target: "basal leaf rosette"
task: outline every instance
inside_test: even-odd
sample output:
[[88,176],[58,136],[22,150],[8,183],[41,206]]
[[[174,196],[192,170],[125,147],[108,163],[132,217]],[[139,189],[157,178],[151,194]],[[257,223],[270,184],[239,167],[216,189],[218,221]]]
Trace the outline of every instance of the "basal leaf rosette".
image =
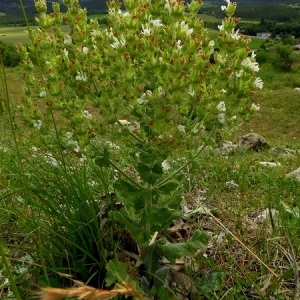
[[[59,131],[63,135],[69,132],[80,145],[87,145],[91,139],[109,133],[117,143],[131,143],[131,139],[156,145],[165,144],[169,152],[181,145],[186,149],[196,147],[212,128],[227,129],[235,126],[239,117],[246,114],[251,106],[251,95],[256,87],[262,87],[262,81],[254,76],[258,68],[253,54],[249,56],[248,39],[234,29],[238,20],[232,16],[235,5],[227,1],[226,18],[220,26],[217,52],[215,45],[202,21],[196,14],[202,5],[202,1],[193,1],[186,5],[184,1],[172,0],[140,1],[126,0],[123,7],[120,1],[114,0],[108,1],[107,28],[102,28],[96,19],[87,21],[86,10],[80,8],[77,0],[66,0],[62,2],[67,6],[67,12],[62,14],[57,3],[53,7],[53,13],[47,15],[42,0],[35,0],[40,14],[37,18],[39,28],[29,32],[32,42],[29,48],[19,45],[25,71],[25,102],[23,106],[24,115],[31,125],[41,122],[40,130],[46,132],[51,129],[49,119],[57,118]],[[31,58],[32,54],[36,59],[40,72],[40,78],[36,78]],[[36,95],[40,96],[45,106],[37,105],[33,100]],[[62,27],[63,22],[68,25],[68,29]]]

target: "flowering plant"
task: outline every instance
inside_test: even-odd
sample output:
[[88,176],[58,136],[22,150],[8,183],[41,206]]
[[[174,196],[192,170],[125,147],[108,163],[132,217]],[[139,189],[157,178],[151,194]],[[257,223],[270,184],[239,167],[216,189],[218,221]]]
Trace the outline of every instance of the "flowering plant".
[[[228,6],[221,6],[227,16],[219,27],[218,51],[202,21],[197,14],[202,5],[202,0],[193,0],[187,5],[181,0],[124,0],[125,10],[121,10],[121,2],[117,0],[108,1],[107,28],[102,28],[96,19],[88,20],[86,10],[81,8],[77,0],[62,0],[67,9],[66,13],[61,13],[59,4],[53,3],[53,13],[46,14],[46,0],[34,0],[39,14],[37,18],[38,29],[28,31],[32,44],[28,47],[18,45],[25,71],[24,105],[19,108],[27,122],[46,139],[54,130],[65,148],[72,149],[83,158],[91,158],[101,168],[110,167],[119,171],[119,175],[112,181],[113,188],[124,207],[121,211],[112,212],[113,219],[123,225],[137,243],[144,261],[152,253],[149,249],[149,241],[156,232],[162,232],[180,212],[179,208],[182,201],[183,182],[180,171],[201,151],[204,141],[214,128],[220,131],[226,131],[236,126],[241,118],[247,117],[251,112],[253,91],[257,88],[262,88],[263,83],[256,73],[259,69],[253,52],[249,57],[249,40],[234,28],[240,19],[233,17],[236,4],[226,0]],[[195,239],[191,238],[176,255],[169,244],[156,245],[164,255],[172,260],[195,249]],[[127,154],[126,163],[132,166],[134,175],[128,174],[112,157],[110,148],[112,144],[123,152]],[[179,154],[186,159],[182,166],[172,170],[171,162]],[[42,77],[36,78],[36,66],[32,63],[30,53],[34,53]],[[44,106],[39,105],[33,100],[36,94],[43,100]],[[205,240],[198,231],[195,237]],[[67,32],[63,30],[63,24],[68,24]],[[154,271],[152,266],[147,266],[150,271]]]

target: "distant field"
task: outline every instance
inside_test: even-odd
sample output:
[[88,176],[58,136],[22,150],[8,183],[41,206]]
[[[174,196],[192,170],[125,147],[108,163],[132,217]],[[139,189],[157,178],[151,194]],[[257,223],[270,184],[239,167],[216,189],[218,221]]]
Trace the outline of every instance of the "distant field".
[[[223,20],[212,15],[206,14],[199,14],[199,16],[204,22],[219,23],[221,24],[222,21]],[[241,23],[254,24],[259,24],[260,21],[258,20],[247,20],[241,19]]]
[[30,41],[29,40],[25,32],[26,28],[27,27],[0,27],[0,41],[7,43],[11,43],[15,44],[22,43],[27,43]]
[[[29,39],[26,33],[27,27],[0,27],[0,41],[7,43],[17,44],[21,43],[24,44],[29,43]],[[63,25],[62,28],[64,32],[68,32],[69,31],[69,27],[67,25]],[[33,29],[38,27],[32,26],[31,27],[29,27]]]

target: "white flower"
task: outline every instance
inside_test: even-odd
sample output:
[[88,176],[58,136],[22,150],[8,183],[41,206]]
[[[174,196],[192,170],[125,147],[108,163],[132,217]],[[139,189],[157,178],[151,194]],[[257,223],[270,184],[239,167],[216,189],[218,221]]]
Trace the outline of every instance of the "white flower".
[[227,7],[224,5],[221,6],[221,10],[223,10],[223,11],[227,9],[230,5],[231,4],[230,0],[225,0],[227,3]]
[[80,162],[83,162],[87,160],[87,157],[83,154],[81,154],[81,157],[79,159]]
[[74,148],[73,150],[77,153],[81,150],[80,149],[78,142],[73,140],[69,140],[67,144],[67,145],[71,145],[75,147]]
[[176,42],[176,46],[180,51],[182,48],[182,43],[180,39]]
[[250,110],[255,111],[259,111],[260,109],[260,105],[258,104],[252,103]]
[[191,87],[193,86],[189,86],[189,92],[188,92],[191,97],[194,97],[195,95],[195,90]]
[[39,93],[39,97],[42,98],[46,96],[46,92],[47,91],[43,90]]
[[66,35],[64,39],[64,43],[65,45],[69,45],[72,44],[72,37],[70,35]]
[[78,70],[77,75],[75,78],[76,80],[81,81],[87,81],[87,77],[85,73],[83,71],[79,71]]
[[90,114],[88,110],[83,110],[82,113],[83,114],[85,118],[90,119],[92,118],[92,114]]
[[237,116],[235,115],[231,117],[232,122],[233,121],[236,121],[237,120]]
[[130,132],[133,132],[140,129],[140,123],[139,123],[136,121],[132,122],[135,123],[133,125],[129,125],[128,128]]
[[222,101],[217,105],[217,109],[221,112],[226,112],[226,106],[224,101]]
[[164,98],[166,94],[165,90],[161,87],[158,87],[158,95],[160,98]]
[[181,23],[177,22],[175,24],[175,28],[180,28],[184,33],[185,31],[186,35],[191,35],[193,32],[193,28],[189,28],[189,25],[184,21],[179,22]]
[[33,127],[39,130],[40,130],[42,125],[42,121],[41,120],[37,120],[33,125]]
[[219,115],[218,113],[217,119],[218,117],[218,121],[222,124],[226,123],[225,122],[225,114],[224,113],[220,113]]
[[113,36],[114,43],[109,45],[111,46],[111,47],[115,49],[120,48],[118,47],[124,46],[126,42],[124,38],[123,37],[120,41],[118,38],[114,37]]
[[67,131],[66,136],[68,139],[72,138],[73,134],[73,132],[68,132]]
[[88,47],[83,47],[82,49],[82,53],[86,55],[86,53],[87,55],[89,51]]
[[171,167],[169,163],[165,160],[161,163],[161,165],[164,171],[167,171],[171,169]]
[[105,144],[109,146],[111,149],[116,150],[120,150],[121,148],[117,145],[114,143],[110,141],[105,141]]
[[163,26],[162,21],[159,19],[153,19],[155,20],[150,20],[150,22],[153,26],[154,27],[159,27]]
[[178,125],[177,127],[179,131],[180,132],[184,134],[186,133],[185,128],[186,127],[182,125]]
[[147,98],[150,98],[152,95],[152,91],[150,90],[146,90],[146,94],[145,92]]
[[218,25],[218,29],[221,31],[223,31],[225,29],[224,22],[223,20],[221,25]]
[[97,37],[95,36],[101,35],[102,31],[100,30],[93,29],[90,33],[90,35],[93,37]]
[[233,28],[231,32],[231,37],[236,40],[239,40],[240,38],[239,29],[235,32]]
[[68,58],[68,54],[69,54],[68,50],[65,48],[63,49],[64,55],[67,59]]
[[254,82],[254,84],[257,88],[262,89],[263,87],[263,82],[261,78],[259,77],[257,77]]
[[37,152],[39,149],[37,147],[33,146],[32,145],[31,149],[33,152]]
[[53,166],[58,166],[59,164],[59,163],[54,157],[51,153],[46,153],[45,155],[45,159],[47,163]]
[[227,59],[227,55],[223,55],[219,53],[218,53],[216,57],[217,61],[221,64],[225,64]]
[[152,32],[151,28],[150,28],[147,26],[142,25],[142,34],[146,36],[152,35],[151,34]]
[[239,78],[243,75],[244,71],[243,70],[239,70],[239,71],[240,72],[236,73],[236,77]]
[[144,93],[141,97],[137,99],[138,104],[142,104],[146,102],[145,99],[146,94]]
[[222,94],[226,94],[228,92],[224,89],[221,89],[220,92]]
[[248,57],[244,59],[241,63],[242,66],[247,67],[252,70],[252,71],[257,72],[259,71],[259,67],[257,62],[254,62]]

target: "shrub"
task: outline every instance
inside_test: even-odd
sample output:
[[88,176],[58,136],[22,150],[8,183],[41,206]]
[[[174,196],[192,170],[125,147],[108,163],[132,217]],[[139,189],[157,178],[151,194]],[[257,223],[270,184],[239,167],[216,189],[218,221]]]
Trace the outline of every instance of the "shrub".
[[291,45],[287,44],[276,44],[274,50],[275,50],[273,58],[273,63],[281,69],[287,72],[291,70],[295,62],[295,60],[293,50]]
[[16,47],[12,44],[5,43],[1,41],[0,42],[0,53],[2,57],[2,61],[5,66],[13,67],[17,66],[20,62],[21,58],[19,52],[18,52]]

